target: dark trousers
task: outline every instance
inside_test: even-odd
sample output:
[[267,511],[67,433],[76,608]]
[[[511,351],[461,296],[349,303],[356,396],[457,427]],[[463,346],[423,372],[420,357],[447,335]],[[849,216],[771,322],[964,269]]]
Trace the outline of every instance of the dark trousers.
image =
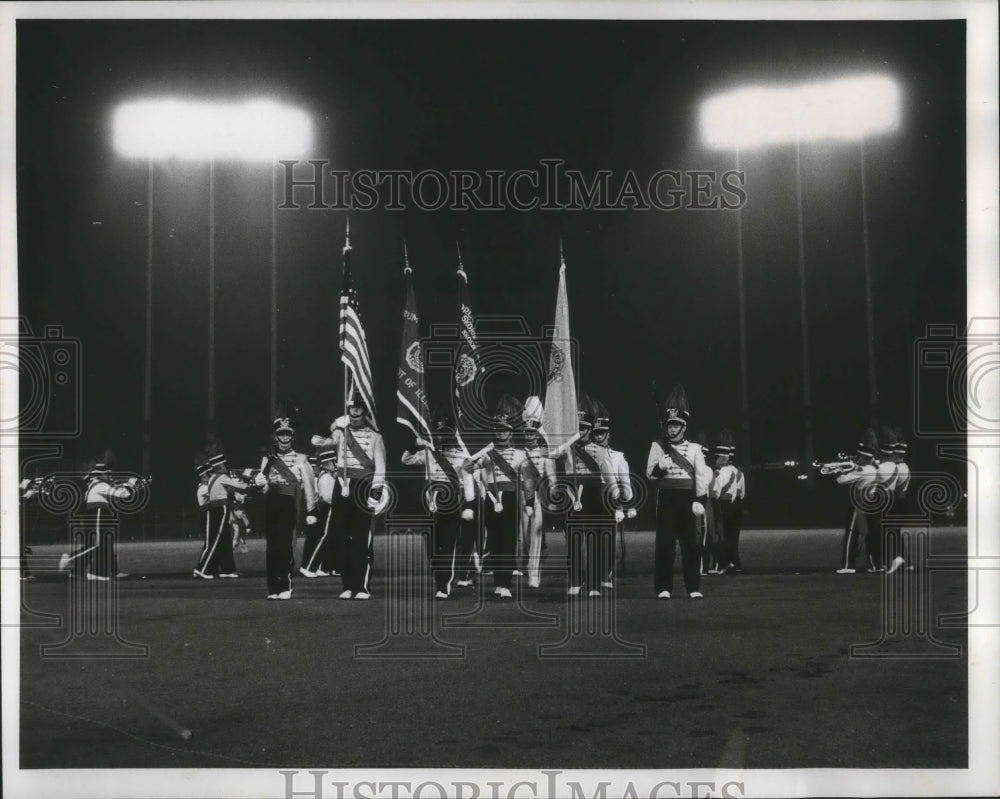
[[199,557],[196,569],[204,574],[213,575],[233,573],[235,569],[232,550],[232,532],[230,526],[230,515],[228,506],[207,507],[202,519],[203,547]]
[[502,503],[502,510],[497,512],[492,501],[488,499],[484,502],[485,524],[490,543],[491,559],[495,587],[510,589],[512,582],[512,572],[515,567],[517,536],[518,514],[516,495],[511,492]]
[[698,591],[700,587],[700,551],[692,506],[694,495],[692,491],[681,489],[662,489],[657,492],[656,525],[654,556],[654,585],[656,593],[673,590],[673,571],[676,553],[676,544],[680,544],[684,582],[688,593]]
[[585,484],[580,498],[581,511],[571,511],[567,519],[567,542],[570,564],[570,587],[587,585],[593,590],[599,590],[602,582],[609,580],[613,571],[615,526],[613,518],[603,505],[601,485]]
[[301,562],[303,569],[314,572],[318,570],[327,572],[336,571],[336,550],[335,545],[336,531],[336,518],[331,506],[325,502],[321,501],[317,503],[314,514],[317,520],[315,524],[308,527],[303,548]]
[[97,508],[86,511],[86,522],[84,526],[87,531],[82,537],[78,537],[78,542],[73,551],[74,574],[83,578],[88,572],[97,576],[115,577],[119,571],[116,550],[116,532],[109,509]]
[[723,538],[722,555],[720,559],[720,566],[725,567],[731,565],[735,568],[742,570],[742,564],[739,553],[739,543],[741,531],[742,513],[742,500],[738,499],[732,502],[718,501],[718,511],[721,522]]
[[340,536],[341,543],[339,560],[343,586],[344,590],[350,590],[355,593],[369,592],[369,584],[374,558],[372,530],[372,516],[365,504],[365,499],[357,496],[352,492],[351,496],[342,499],[338,504],[338,510],[342,509]]
[[456,551],[456,565],[457,573],[470,580],[474,573],[473,552],[478,551],[482,553],[481,544],[479,540],[479,532],[482,510],[481,502],[473,502],[474,517],[471,521],[462,520],[459,515]]
[[855,565],[856,557],[860,549],[862,534],[859,527],[857,518],[859,514],[852,506],[850,512],[842,541],[842,547],[841,568],[855,569]]
[[294,567],[293,548],[297,522],[296,497],[281,494],[273,490],[265,494],[264,508],[265,518],[267,591],[268,595],[280,593],[292,588],[291,578]]
[[462,523],[461,514],[462,508],[458,507],[447,512],[439,512],[434,514],[433,540],[429,542],[428,550],[430,557],[430,566],[436,590],[449,595],[458,565],[458,546]]
[[[885,540],[884,562],[888,566],[898,556],[906,560],[908,555],[901,527],[898,523],[894,523],[886,529]],[[896,496],[893,501],[890,512],[893,516],[904,516],[908,514],[908,498]]]

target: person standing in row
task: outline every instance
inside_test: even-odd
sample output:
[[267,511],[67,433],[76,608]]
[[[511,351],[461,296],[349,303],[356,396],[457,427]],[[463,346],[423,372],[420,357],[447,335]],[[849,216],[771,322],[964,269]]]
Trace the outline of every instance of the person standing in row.
[[[601,564],[600,583],[602,589],[610,590],[614,588],[616,536],[623,535],[622,526],[627,515],[626,508],[633,500],[634,495],[629,466],[623,452],[610,448],[610,418],[603,406],[598,403],[599,414],[596,418],[591,437],[596,447],[607,449],[607,461],[609,468],[605,475],[604,484],[604,494],[614,515],[614,523],[610,530],[610,535],[606,535],[602,542],[600,553],[605,562]],[[634,515],[634,511],[629,510],[628,514]],[[592,589],[591,595],[596,595]]]
[[511,598],[512,575],[515,570],[519,527],[525,503],[525,493],[534,496],[535,487],[529,473],[525,452],[513,445],[513,424],[523,411],[515,398],[505,394],[499,401],[493,419],[493,445],[472,464],[482,468],[487,494],[484,510],[484,521],[491,548],[494,580],[494,593],[501,598]]
[[299,573],[306,578],[326,577],[336,572],[334,553],[340,548],[339,519],[334,510],[338,496],[336,475],[337,459],[337,443],[320,445],[317,452],[315,469],[317,493],[316,522],[307,528]]
[[341,554],[338,559],[342,578],[341,599],[369,600],[371,571],[374,562],[373,517],[385,511],[389,497],[389,489],[385,485],[385,449],[383,439],[359,393],[356,389],[351,395],[347,408],[347,416],[338,418],[330,428],[335,437],[340,430],[337,474],[341,496],[338,500],[338,506],[341,510]]
[[292,444],[296,423],[297,409],[286,402],[279,410],[278,415],[273,421],[275,449],[264,457],[260,471],[255,478],[255,484],[264,491],[267,587],[267,598],[273,600],[286,600],[292,597],[292,575],[294,568],[294,542],[297,531],[300,502],[304,498],[307,514],[307,525],[315,525],[315,479],[306,455],[295,451]]
[[[855,574],[855,562],[862,540],[866,541],[866,546],[871,547],[871,528],[877,521],[872,515],[864,511],[863,493],[871,489],[875,482],[877,476],[874,458],[878,445],[877,437],[872,429],[866,429],[857,447],[857,456],[854,467],[836,476],[837,484],[849,486],[851,509],[851,516],[843,537],[841,565],[837,574]],[[874,562],[869,548],[869,563]]]
[[546,493],[552,490],[556,478],[554,463],[548,456],[548,449],[539,436],[543,414],[543,404],[537,396],[528,396],[522,412],[525,461],[525,469],[534,490],[526,493],[521,522],[523,558],[527,572],[529,588],[540,588],[540,568],[543,540],[543,522]]
[[110,500],[129,498],[138,478],[132,477],[123,483],[113,481],[111,475],[114,457],[110,450],[106,450],[102,458],[90,461],[85,473],[85,528],[88,532],[88,539],[79,544],[73,554],[63,553],[59,562],[60,572],[72,562],[79,559],[81,563],[79,570],[90,581],[108,581],[114,578],[123,578],[129,575],[119,571],[116,548],[116,535],[115,514]]
[[704,505],[712,472],[705,463],[701,447],[687,440],[684,435],[690,416],[688,401],[683,386],[677,384],[664,401],[657,402],[663,436],[652,442],[647,462],[646,476],[655,482],[657,488],[654,566],[654,587],[659,599],[670,599],[673,588],[673,570],[677,544],[680,544],[685,587],[690,598],[703,598],[700,588],[700,549],[697,536],[696,520],[705,513]]
[[459,447],[451,414],[442,406],[436,412],[432,421],[434,442],[427,441],[420,437],[416,437],[416,445],[422,449],[414,453],[403,451],[402,464],[409,466],[424,465],[427,479],[424,491],[424,501],[434,520],[432,538],[427,545],[436,598],[441,600],[449,598],[457,570],[465,566],[459,560],[462,526],[473,524],[476,493],[471,472],[471,466],[464,451]]
[[[705,513],[696,520],[699,544],[702,554],[700,576],[716,573],[720,558],[721,550],[719,534],[721,530],[721,525],[717,516],[717,503],[714,503],[711,491],[714,480],[714,471],[709,483],[709,489],[704,505]],[[701,447],[706,466],[711,463],[712,453],[708,443],[708,435],[703,430],[693,436],[694,443]]]
[[207,458],[205,465],[209,470],[204,484],[205,488],[201,495],[205,501],[203,516],[204,545],[193,575],[208,580],[216,578],[238,578],[233,555],[231,521],[232,496],[234,491],[247,489],[249,485],[228,475],[226,468],[226,458],[218,444],[212,444],[205,451]]
[[743,567],[739,552],[739,543],[741,531],[743,500],[745,493],[745,479],[743,473],[733,462],[735,455],[735,440],[730,431],[724,429],[718,435],[715,449],[717,470],[710,489],[710,495],[715,497],[716,509],[716,522],[721,531],[721,547],[716,573],[723,574],[731,569],[735,573],[742,573]]

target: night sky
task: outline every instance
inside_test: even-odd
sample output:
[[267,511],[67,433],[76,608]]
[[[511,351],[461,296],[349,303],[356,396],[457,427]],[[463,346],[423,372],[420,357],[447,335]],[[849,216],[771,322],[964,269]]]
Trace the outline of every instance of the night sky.
[[[733,153],[705,149],[698,142],[697,109],[702,98],[746,82],[806,81],[871,70],[895,77],[904,97],[901,129],[865,144],[881,419],[909,432],[913,464],[936,469],[931,443],[914,438],[914,347],[929,323],[965,324],[965,22],[716,22],[22,21],[17,22],[18,303],[36,332],[54,323],[82,342],[83,434],[67,443],[66,456],[80,459],[112,446],[121,467],[138,470],[141,458],[147,191],[145,163],[117,157],[111,143],[111,113],[119,103],[152,94],[235,99],[264,95],[308,111],[315,121],[313,156],[338,169],[538,169],[541,158],[562,158],[568,168],[648,176],[660,169],[731,169]],[[566,256],[572,333],[580,341],[580,385],[610,409],[614,443],[640,471],[657,428],[649,380],[684,383],[692,404],[692,431],[740,430],[736,215],[725,211],[421,211],[350,212],[353,264],[371,351],[379,416],[393,466],[412,439],[394,420],[403,287],[402,248],[407,241],[423,325],[456,321],[455,246],[460,243],[476,315],[522,315],[535,335],[553,321],[561,236]],[[153,461],[158,508],[191,503],[190,461],[206,436],[208,167],[205,163],[158,161],[154,178]],[[853,448],[868,418],[859,148],[855,143],[803,144],[801,164],[816,456]],[[780,459],[802,454],[802,390],[794,147],[740,153],[748,193],[743,220],[753,461]],[[270,437],[268,378],[271,169],[265,164],[219,163],[216,168],[217,429],[235,464],[248,464]],[[341,256],[347,212],[302,209],[279,212],[279,396],[295,398],[301,409],[299,444],[341,412],[342,373],[336,343]],[[525,393],[524,382],[507,377],[488,384],[488,394]],[[939,388],[922,405],[945,419]],[[443,381],[431,381],[432,399],[443,399]]]

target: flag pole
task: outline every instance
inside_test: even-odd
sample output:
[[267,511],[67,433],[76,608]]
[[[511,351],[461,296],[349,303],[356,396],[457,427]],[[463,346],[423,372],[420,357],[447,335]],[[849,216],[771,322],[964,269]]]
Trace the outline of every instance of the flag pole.
[[[342,478],[341,483],[341,492],[342,496],[347,496],[349,492],[347,479],[346,460],[344,456],[346,450],[345,445],[347,431],[346,426],[340,438],[340,448],[339,459],[341,467]],[[343,389],[344,415],[349,417],[348,404],[348,392],[349,370],[347,364],[343,362]],[[344,268],[346,269],[347,254],[351,249],[349,238],[349,216],[346,221],[345,242],[343,253]],[[341,340],[341,347],[343,347],[343,340]]]
[[[408,258],[408,249],[405,239],[403,240],[404,258],[404,266],[403,273],[407,283],[407,291],[411,287],[412,281],[412,274],[413,270],[410,266]],[[425,479],[428,483],[430,479],[430,471],[429,456],[424,448],[424,454],[423,462],[424,464]],[[433,446],[433,441],[430,441],[431,445]],[[418,334],[419,337],[419,329]]]

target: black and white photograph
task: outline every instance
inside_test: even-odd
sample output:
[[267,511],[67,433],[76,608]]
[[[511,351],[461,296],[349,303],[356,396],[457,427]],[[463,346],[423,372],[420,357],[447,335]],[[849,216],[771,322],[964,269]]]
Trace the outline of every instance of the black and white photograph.
[[995,796],[1000,790],[1000,534],[1000,304],[997,5],[986,2],[424,2],[6,3],[0,5],[0,498],[2,506],[3,796],[110,797],[574,799],[795,796]]

